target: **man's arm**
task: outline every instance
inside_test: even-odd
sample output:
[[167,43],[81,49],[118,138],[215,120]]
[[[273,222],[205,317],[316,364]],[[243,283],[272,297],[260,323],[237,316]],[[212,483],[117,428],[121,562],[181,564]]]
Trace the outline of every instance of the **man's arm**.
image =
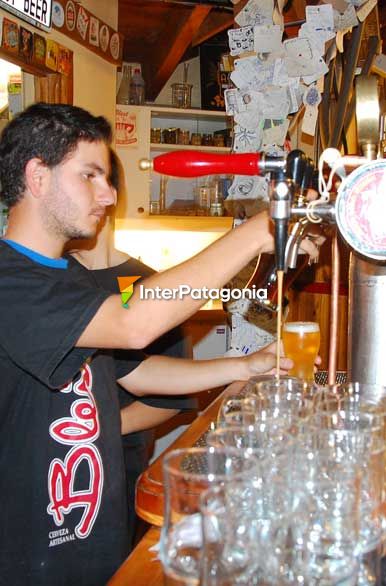
[[158,408],[147,405],[136,400],[135,402],[121,409],[121,434],[124,435],[126,434],[153,428],[170,419],[180,411],[176,409]]
[[[162,356],[152,356],[143,361],[139,366],[117,382],[125,389],[131,393],[138,396],[149,394],[188,394],[228,384],[236,380],[247,380],[254,375],[272,373],[275,365],[276,358],[274,350],[274,343],[266,348],[248,356],[197,361],[185,359],[178,359]],[[286,374],[293,364],[290,359],[282,357],[280,365],[282,375]]]
[[[120,296],[112,296],[103,303],[78,340],[76,346],[96,348],[142,348],[167,331],[184,321],[198,310],[205,300],[195,300],[187,295],[183,299],[157,300],[151,299],[143,300],[139,299],[139,288],[134,286],[134,294],[130,300],[128,309],[122,308]],[[268,214],[264,212],[252,218],[214,243],[197,255],[165,272],[153,275],[142,283],[149,288],[177,288],[182,284],[195,288],[220,288],[258,254],[273,251],[273,240],[270,230],[270,222]],[[313,253],[316,249],[310,241],[303,245],[308,252]]]

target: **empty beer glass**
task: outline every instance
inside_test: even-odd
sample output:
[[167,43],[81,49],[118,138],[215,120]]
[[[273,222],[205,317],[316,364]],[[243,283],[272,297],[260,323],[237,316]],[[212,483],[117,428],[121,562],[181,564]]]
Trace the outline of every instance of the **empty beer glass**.
[[225,448],[188,448],[170,451],[165,457],[163,466],[164,474],[165,497],[164,508],[164,522],[161,535],[161,559],[165,573],[169,580],[176,580],[183,584],[196,585],[200,584],[202,540],[200,509],[200,498],[203,492],[211,486],[223,485],[228,482],[246,477],[254,477],[258,462],[252,455],[237,449]]

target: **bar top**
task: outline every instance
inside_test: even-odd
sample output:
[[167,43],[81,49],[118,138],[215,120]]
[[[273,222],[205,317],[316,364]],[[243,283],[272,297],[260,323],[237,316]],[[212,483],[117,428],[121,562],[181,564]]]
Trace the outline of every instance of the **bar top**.
[[160,535],[160,529],[156,527],[151,527],[116,573],[110,580],[107,586],[126,586],[130,585],[141,586],[163,586],[164,582],[164,576],[161,563],[157,558],[157,554],[148,550],[159,541]]

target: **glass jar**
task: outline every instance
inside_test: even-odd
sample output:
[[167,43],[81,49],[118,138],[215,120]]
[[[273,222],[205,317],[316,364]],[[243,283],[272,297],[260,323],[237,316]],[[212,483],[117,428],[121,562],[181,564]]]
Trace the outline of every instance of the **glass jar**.
[[152,143],[157,143],[155,144],[161,143],[161,128],[151,128],[150,141]]
[[156,215],[160,214],[160,202],[157,200],[153,200],[151,201],[150,202],[149,209],[149,213],[152,215]]
[[210,206],[210,216],[223,216],[224,214],[224,210],[222,202],[212,202]]
[[221,216],[224,214],[223,201],[223,194],[222,194],[220,181],[217,178],[213,183],[210,189],[210,216]]
[[191,138],[191,145],[198,146],[200,146],[202,142],[201,134],[199,133],[192,133]]
[[205,146],[213,146],[213,135],[211,134],[203,134],[202,137],[202,145]]
[[178,144],[185,145],[189,145],[190,143],[190,134],[189,130],[186,130],[180,129],[178,135]]
[[224,135],[220,134],[214,134],[213,141],[214,146],[219,147],[225,147],[225,144]]
[[173,83],[172,86],[172,106],[178,108],[191,108],[191,97],[192,85],[185,83]]
[[211,190],[209,186],[207,185],[203,185],[198,188],[198,192],[197,203],[199,208],[205,210],[209,210],[210,206],[211,198]]
[[167,144],[177,144],[177,139],[178,129],[176,128],[167,128],[169,129],[164,129],[162,132],[163,142]]

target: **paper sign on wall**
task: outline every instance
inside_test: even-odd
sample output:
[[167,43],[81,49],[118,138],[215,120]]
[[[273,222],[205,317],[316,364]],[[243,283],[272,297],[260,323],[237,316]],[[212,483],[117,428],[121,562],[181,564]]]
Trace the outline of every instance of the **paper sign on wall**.
[[119,147],[138,146],[137,123],[136,114],[121,110],[122,109],[117,108],[116,113],[116,146]]

